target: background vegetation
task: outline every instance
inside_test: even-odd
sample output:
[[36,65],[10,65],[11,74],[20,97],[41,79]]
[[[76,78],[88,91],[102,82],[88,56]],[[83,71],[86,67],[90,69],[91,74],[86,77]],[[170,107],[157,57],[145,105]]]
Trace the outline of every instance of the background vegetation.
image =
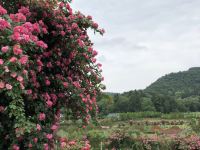
[[105,93],[101,95],[98,99],[99,111],[101,115],[106,115],[110,113],[132,112],[153,111],[165,113],[176,112],[196,112],[200,111],[200,68],[196,67],[195,68],[191,68],[187,71],[180,72],[176,73],[172,73],[164,76],[160,78],[145,89],[143,90],[137,90],[121,93],[123,94],[115,93]]

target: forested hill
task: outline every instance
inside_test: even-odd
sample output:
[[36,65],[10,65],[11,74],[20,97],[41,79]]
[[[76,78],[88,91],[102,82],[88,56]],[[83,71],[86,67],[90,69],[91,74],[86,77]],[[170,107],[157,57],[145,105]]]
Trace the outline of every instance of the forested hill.
[[190,68],[189,70],[181,72],[175,73],[171,73],[160,78],[145,89],[144,92],[157,93],[161,94],[170,95],[172,96],[176,94],[180,94],[184,97],[190,96],[193,95],[200,95],[200,67],[193,67],[195,68]]
[[190,68],[189,70],[176,73],[171,73],[160,78],[145,89],[143,90],[134,90],[122,93],[123,94],[115,93],[105,93],[98,98],[98,102],[100,113],[103,114],[113,113],[120,112],[126,112],[149,111],[156,111],[165,113],[174,112],[189,112],[187,111],[193,112],[200,111],[200,67],[196,67],[194,68]]

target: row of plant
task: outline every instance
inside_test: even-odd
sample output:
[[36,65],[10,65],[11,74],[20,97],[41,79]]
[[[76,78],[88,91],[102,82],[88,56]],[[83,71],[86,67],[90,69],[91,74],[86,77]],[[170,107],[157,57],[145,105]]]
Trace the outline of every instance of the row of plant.
[[159,112],[152,112],[146,111],[148,112],[132,112],[122,113],[110,114],[106,117],[109,118],[110,118],[114,120],[123,120],[121,121],[125,120],[138,119],[149,118],[153,118],[170,119],[183,119],[198,118],[196,119],[200,118],[200,113],[195,113],[191,112],[185,113],[177,112],[166,114]]
[[182,125],[186,122],[182,120],[176,120],[178,121],[174,120],[164,120],[152,121],[148,120],[144,121],[138,121],[130,120],[129,123],[131,125],[145,125],[149,126],[150,124],[150,126],[155,125]]
[[87,137],[90,142],[91,146],[93,150],[102,149],[108,150],[112,149],[115,150],[124,149],[145,150],[196,150],[200,149],[200,137],[193,135],[186,137],[180,137],[176,135],[170,135],[169,137],[159,136],[155,134],[151,135],[152,136],[143,135],[139,132],[135,131],[129,132],[123,129],[117,129],[108,134],[109,133],[102,130],[92,129],[94,130],[90,130],[87,134]]
[[[118,121],[114,122],[110,119],[104,119],[99,121],[99,125],[91,124],[84,128],[81,128],[81,122],[72,123],[72,121],[68,121],[62,124],[61,129],[58,133],[59,136],[64,137],[72,137],[68,140],[77,139],[76,146],[80,144],[78,141],[86,140],[90,142],[91,148],[93,150],[97,150],[101,149],[106,150],[122,150],[126,149],[131,150],[131,149],[138,150],[196,150],[200,149],[200,137],[198,136],[199,130],[199,120],[197,119],[188,120],[184,120],[181,126],[173,124],[172,122],[179,122],[173,120],[160,120],[160,124],[163,121],[164,125],[162,124],[149,126],[144,123],[146,122],[142,120],[138,120],[134,122],[142,122],[145,124],[131,124],[127,121]],[[149,122],[159,122],[159,119],[152,119],[148,118]],[[167,121],[168,122],[172,123],[166,126]]]

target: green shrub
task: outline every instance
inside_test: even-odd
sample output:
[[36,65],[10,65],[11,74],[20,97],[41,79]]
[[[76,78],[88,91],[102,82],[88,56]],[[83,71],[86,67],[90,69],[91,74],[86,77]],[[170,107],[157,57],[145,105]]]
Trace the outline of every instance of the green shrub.
[[89,130],[87,134],[88,140],[89,140],[92,147],[97,148],[97,147],[100,148],[101,146],[101,141],[102,143],[105,142],[108,137],[104,131],[98,130],[90,130],[90,132]]
[[128,112],[126,113],[119,113],[119,119],[122,120],[139,119],[146,118],[157,118],[161,117],[162,113],[158,112]]

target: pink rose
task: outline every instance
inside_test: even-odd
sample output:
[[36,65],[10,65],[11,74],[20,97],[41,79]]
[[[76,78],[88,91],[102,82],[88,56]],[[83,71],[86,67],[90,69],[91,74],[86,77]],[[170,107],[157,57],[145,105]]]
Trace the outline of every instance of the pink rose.
[[33,140],[35,144],[36,143],[38,142],[38,138],[34,138]]
[[27,70],[23,70],[23,74],[26,75],[28,74],[28,71]]
[[4,68],[6,73],[7,72],[8,73],[10,71],[8,67],[6,65]]
[[58,126],[56,125],[52,125],[51,130],[53,130],[54,131],[58,129]]
[[0,15],[2,15],[7,14],[7,10],[5,9],[0,5]]
[[45,120],[46,116],[44,113],[40,113],[39,116],[39,120],[41,121]]
[[94,23],[92,24],[93,28],[97,29],[98,28],[98,24],[96,23]]
[[41,127],[38,123],[36,127],[37,129],[37,131],[41,131]]
[[4,82],[0,82],[0,89],[3,89],[5,87],[5,83]]
[[20,84],[20,88],[24,90],[25,88],[23,84],[21,82]]
[[19,61],[21,64],[26,64],[28,60],[28,56],[26,55],[25,55],[21,57]]
[[29,95],[32,94],[32,90],[30,90],[32,89],[28,90],[25,92]]
[[4,62],[3,59],[0,59],[0,65],[3,65]]
[[12,149],[15,150],[20,150],[19,145],[18,147],[15,143],[15,145],[13,145]]
[[13,72],[9,75],[12,75],[10,76],[14,78],[18,75],[17,74],[16,72]]
[[75,145],[76,143],[76,141],[72,140],[74,141],[70,141],[69,144],[70,145]]
[[17,58],[16,57],[12,57],[12,59],[11,57],[9,61],[13,63],[17,61]]
[[17,81],[22,82],[23,81],[23,77],[22,76],[18,76],[17,79]]
[[30,148],[32,148],[33,146],[30,142],[28,146]]
[[67,82],[63,82],[63,85],[65,88],[68,87],[68,83]]
[[54,137],[53,136],[52,134],[46,134],[46,138],[50,140]]
[[43,48],[44,49],[48,48],[47,44],[42,41],[37,41],[36,44],[37,46]]
[[0,18],[0,30],[5,30],[6,28],[10,28],[10,26],[9,22],[8,22],[4,19]]
[[11,90],[12,89],[12,85],[8,84],[6,84],[6,89]]
[[51,84],[49,80],[45,80],[45,84],[48,86]]
[[61,142],[61,148],[65,148],[67,146],[66,142]]
[[43,146],[44,150],[49,150],[49,148],[48,144],[44,143],[46,144],[43,144]]
[[48,100],[46,103],[48,107],[52,107],[53,103],[52,101]]
[[1,50],[4,54],[5,53],[8,51],[9,47],[7,46],[3,47],[2,46]]
[[2,106],[0,106],[0,111],[1,113],[4,112],[5,108]]
[[21,48],[17,45],[13,47],[13,51],[15,55],[19,55],[22,54],[22,49],[19,49]]

